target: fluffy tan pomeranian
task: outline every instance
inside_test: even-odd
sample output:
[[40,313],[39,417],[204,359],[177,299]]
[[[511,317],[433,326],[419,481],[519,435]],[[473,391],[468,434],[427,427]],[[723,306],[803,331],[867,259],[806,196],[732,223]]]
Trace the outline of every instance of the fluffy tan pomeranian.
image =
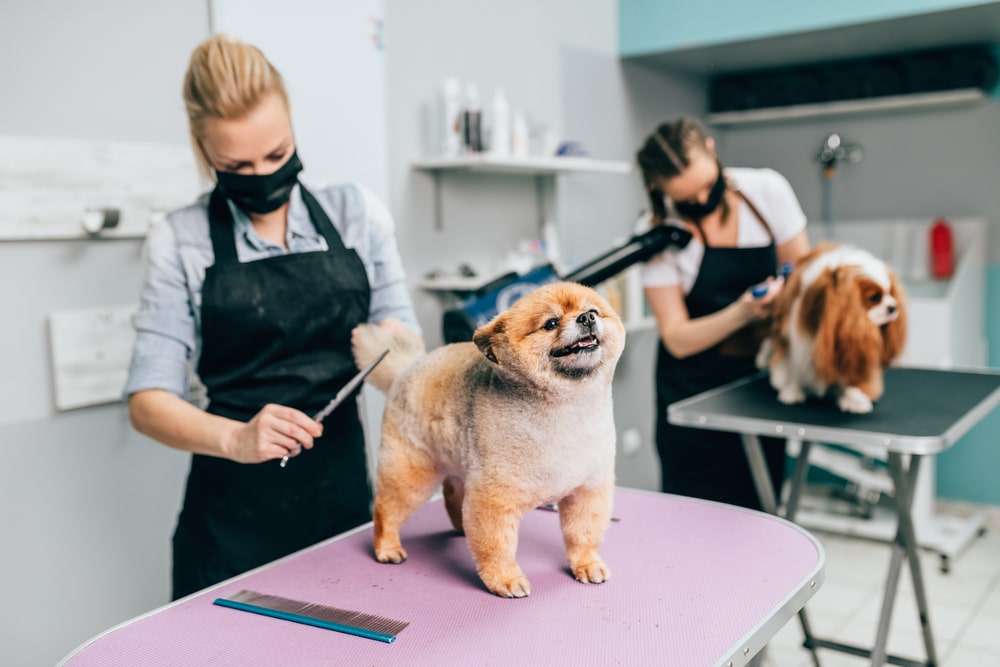
[[388,346],[392,351],[368,380],[387,394],[377,472],[377,490],[374,508],[374,551],[378,562],[402,563],[408,556],[400,541],[400,526],[443,485],[445,508],[456,530],[465,534],[481,580],[490,591],[503,597],[528,597],[531,585],[516,561],[519,525],[523,514],[541,505],[557,503],[568,563],[577,581],[602,584],[611,574],[598,552],[612,514],[616,433],[613,419],[612,378],[626,339],[621,319],[595,290],[571,282],[548,283],[522,298],[474,333],[473,342],[448,344],[425,354],[419,340],[369,324],[356,327],[352,337],[356,362],[362,368]]

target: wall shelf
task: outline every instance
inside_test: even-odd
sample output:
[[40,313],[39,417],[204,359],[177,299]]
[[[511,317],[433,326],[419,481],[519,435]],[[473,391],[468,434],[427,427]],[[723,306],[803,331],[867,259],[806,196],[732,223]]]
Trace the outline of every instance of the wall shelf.
[[924,109],[948,106],[969,105],[986,100],[986,93],[978,87],[928,93],[889,96],[859,100],[843,100],[831,102],[713,113],[707,114],[706,121],[713,126],[734,125],[860,114]]
[[485,174],[513,176],[533,176],[536,184],[536,197],[540,227],[549,216],[549,200],[553,199],[553,178],[561,174],[578,174],[583,173],[628,175],[632,170],[631,162],[579,157],[559,156],[537,157],[503,157],[482,153],[453,157],[432,158],[411,162],[412,170],[427,172],[432,176],[434,188],[434,209],[435,229],[442,229],[441,175],[446,172],[473,172]]
[[435,158],[417,161],[411,165],[414,170],[428,171],[462,170],[498,174],[518,174],[540,176],[564,173],[586,173],[627,174],[631,172],[632,166],[629,162],[598,159],[586,157],[533,157],[525,158],[493,156],[488,154],[478,154],[447,158]]
[[441,278],[425,279],[417,282],[416,287],[423,290],[435,292],[445,292],[468,293],[475,292],[490,281],[480,277],[474,277],[449,276]]

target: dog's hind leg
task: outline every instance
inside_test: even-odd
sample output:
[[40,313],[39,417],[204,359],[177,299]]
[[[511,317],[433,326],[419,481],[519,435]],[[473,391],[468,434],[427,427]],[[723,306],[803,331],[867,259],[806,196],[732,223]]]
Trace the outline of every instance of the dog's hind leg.
[[579,487],[559,501],[559,514],[568,561],[575,578],[584,583],[602,583],[610,578],[610,570],[599,554],[598,550],[610,521],[613,503],[614,475],[609,475],[600,485],[593,487]]
[[407,554],[400,541],[400,528],[411,515],[432,496],[440,483],[443,475],[425,453],[397,442],[383,433],[378,469],[378,484],[373,513],[374,533],[374,550],[376,559],[383,563],[400,563],[406,560]]
[[458,533],[464,533],[462,515],[462,507],[464,496],[464,482],[459,478],[450,476],[445,478],[443,485],[443,493],[445,506],[448,514],[453,526]]

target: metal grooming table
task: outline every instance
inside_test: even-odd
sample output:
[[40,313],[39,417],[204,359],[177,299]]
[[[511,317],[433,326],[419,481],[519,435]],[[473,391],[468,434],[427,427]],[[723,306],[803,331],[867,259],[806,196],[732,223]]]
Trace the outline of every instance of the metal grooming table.
[[[409,558],[401,565],[378,564],[373,557],[370,524],[133,619],[89,641],[61,662],[72,667],[122,665],[166,666],[187,665],[485,665],[648,664],[735,667],[754,663],[759,650],[802,608],[823,582],[825,556],[820,544],[801,527],[765,513],[666,494],[617,489],[613,521],[601,550],[613,573],[610,581],[598,585],[577,583],[567,569],[557,513],[539,510],[528,512],[520,527],[519,563],[533,585],[531,597],[518,600],[500,599],[487,591],[478,578],[464,538],[453,532],[440,499],[416,512],[402,531]],[[392,644],[215,606],[212,602],[241,588],[410,622]]]
[[[761,435],[784,437],[799,444],[800,452],[790,481],[785,517],[794,520],[806,476],[810,445],[814,442],[860,447],[880,447],[885,448],[898,516],[878,628],[872,650],[812,636],[805,609],[799,615],[805,637],[804,645],[812,652],[814,663],[819,666],[815,648],[825,648],[871,659],[871,665],[933,666],[938,664],[931,627],[911,509],[916,480],[922,458],[944,452],[1000,402],[1000,373],[902,368],[890,368],[885,373],[885,394],[869,415],[854,415],[841,412],[831,401],[811,401],[791,406],[779,403],[765,373],[757,374],[669,405],[668,418],[671,423],[697,428],[740,433],[763,508],[777,514],[777,505],[759,439]],[[887,654],[887,636],[904,555],[909,563],[927,657],[926,662]]]

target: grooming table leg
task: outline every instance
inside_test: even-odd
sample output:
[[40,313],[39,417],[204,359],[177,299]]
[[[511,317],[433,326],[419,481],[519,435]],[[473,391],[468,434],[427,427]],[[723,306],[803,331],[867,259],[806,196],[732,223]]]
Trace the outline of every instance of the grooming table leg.
[[788,439],[788,443],[797,442],[799,446],[799,453],[790,483],[789,493],[785,511],[785,518],[790,521],[794,521],[802,491],[805,485],[806,477],[808,469],[808,458],[811,450],[812,442],[804,442],[793,439]]
[[[911,455],[909,469],[904,468],[901,454],[889,453],[890,473],[893,481],[899,520],[896,537],[891,545],[891,558],[875,645],[871,650],[815,637],[812,633],[804,608],[798,613],[805,638],[804,646],[811,651],[814,665],[819,666],[816,648],[825,648],[865,658],[871,658],[873,667],[882,667],[885,663],[910,667],[936,667],[937,659],[930,627],[928,610],[912,517],[913,495],[921,457]],[[908,558],[924,636],[928,659],[924,662],[887,654],[887,638],[904,555]],[[756,435],[742,434],[744,447],[762,504],[766,507],[775,503],[769,476],[759,439]],[[792,477],[784,518],[794,521],[808,469],[808,456],[813,442],[800,442],[800,451]]]
[[[753,479],[762,507],[771,514],[778,515],[777,502],[774,495],[772,482],[759,437],[754,434],[741,434],[741,436]],[[811,443],[800,443],[800,451],[791,481],[785,519],[793,522],[808,468],[808,457]],[[810,651],[815,667],[820,667],[819,661],[805,608],[797,612],[804,635],[804,646]]]
[[747,457],[753,479],[763,510],[773,515],[778,515],[777,504],[772,483],[759,437],[755,434],[749,434],[743,433],[741,436],[745,453]]
[[[800,498],[806,479],[808,468],[808,459],[812,443],[797,441],[799,445],[799,453],[790,483],[788,498],[785,510],[785,519],[794,522]],[[804,636],[804,647],[810,651],[814,667],[821,667],[805,607],[798,612],[800,623]]]
[[919,546],[916,539],[912,515],[913,494],[922,457],[918,455],[911,455],[908,469],[904,468],[902,454],[890,452],[888,462],[895,489],[899,516],[899,524],[894,545],[900,545],[908,559],[927,657],[927,665],[937,665],[937,658],[929,616],[929,607],[923,583],[922,566],[919,557]]

